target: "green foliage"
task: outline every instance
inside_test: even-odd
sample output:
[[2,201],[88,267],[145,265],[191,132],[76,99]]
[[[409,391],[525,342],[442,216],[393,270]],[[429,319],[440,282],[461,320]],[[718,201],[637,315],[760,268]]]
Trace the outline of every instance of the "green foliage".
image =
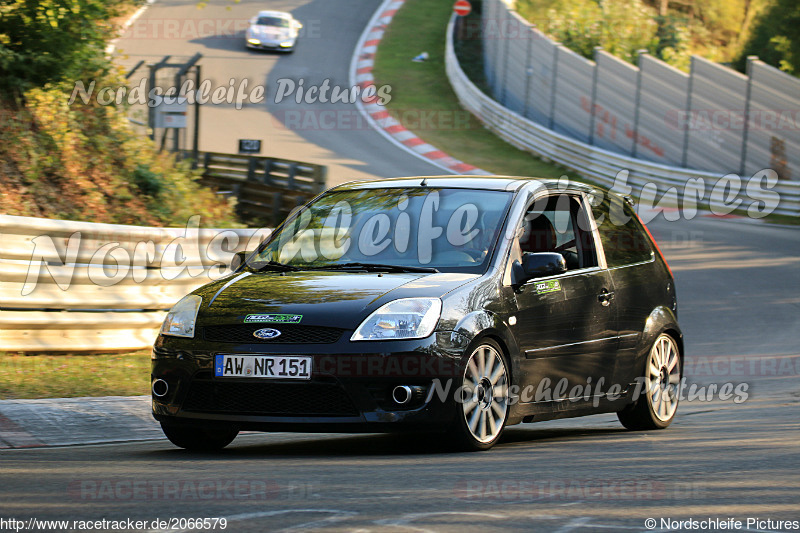
[[[183,225],[191,215],[201,214],[203,225],[224,227],[236,224],[231,204],[197,183],[199,171],[191,169],[187,162],[175,162],[173,155],[156,153],[150,139],[139,136],[130,128],[125,108],[99,105],[94,99],[84,103],[79,99],[68,104],[73,85],[64,82],[28,90],[22,95],[26,103],[23,108],[6,102],[0,109],[0,211],[10,214],[102,222],[151,225]],[[113,71],[97,82],[99,86],[125,86],[125,79]]]
[[765,8],[767,0],[696,0],[693,5],[693,15],[709,33],[711,43],[721,47],[738,47],[741,43],[741,39],[747,35],[752,18]]
[[657,33],[658,27],[652,11],[639,0],[564,0],[548,10],[545,23],[538,25],[548,34],[572,50],[588,58],[593,58],[595,47],[602,47],[605,51],[634,63],[638,50],[643,49],[655,54],[658,44]]
[[592,51],[595,46],[601,46],[610,53],[630,61],[634,60],[636,50],[641,48],[679,69],[688,70],[692,53],[717,62],[730,62],[737,56],[752,27],[752,22],[771,0],[671,0],[666,2],[667,12],[661,15],[662,0],[516,0],[516,9],[521,15],[570,48],[588,58],[592,58]]
[[690,67],[691,59],[691,53],[689,43],[690,38],[686,18],[673,15],[655,17],[658,26],[657,35],[656,33],[658,43],[654,55],[671,65],[681,70],[688,71]]
[[157,174],[149,170],[149,168],[140,164],[135,169],[133,173],[133,182],[144,195],[152,197],[158,196],[163,187],[162,182]]
[[147,225],[183,225],[194,214],[203,214],[201,224],[222,227],[236,225],[231,204],[198,184],[199,172],[170,155],[156,153],[150,140],[139,136],[130,128],[125,107],[99,105],[96,100],[68,102],[76,80],[82,80],[87,87],[94,80],[98,87],[125,87],[127,82],[104,55],[105,40],[114,33],[114,17],[141,0],[0,0],[0,212],[17,215]]
[[756,55],[763,61],[793,75],[800,76],[800,4],[795,0],[773,0],[772,4],[756,19],[751,37],[745,45],[737,61],[737,66],[740,70],[744,70],[747,55]]
[[68,78],[79,78],[104,70],[107,66],[102,53],[106,39],[111,32],[111,18],[117,15],[123,5],[130,4],[132,0],[3,0],[0,10],[0,92],[18,94],[27,89]]

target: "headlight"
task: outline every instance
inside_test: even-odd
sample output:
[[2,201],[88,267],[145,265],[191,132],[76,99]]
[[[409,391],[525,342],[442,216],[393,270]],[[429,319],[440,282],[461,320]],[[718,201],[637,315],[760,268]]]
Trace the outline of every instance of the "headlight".
[[290,47],[294,45],[293,41],[285,41],[279,44],[282,47]]
[[195,295],[188,295],[175,304],[168,313],[161,327],[161,334],[175,336],[193,338],[195,331],[195,323],[199,307],[202,301],[202,297]]
[[442,305],[441,300],[437,298],[407,298],[393,301],[382,306],[363,321],[352,336],[350,341],[365,340],[384,340],[425,338],[432,333],[440,317]]
[[248,43],[253,45],[257,45],[261,44],[261,41],[259,39],[253,38],[249,38],[248,41]]

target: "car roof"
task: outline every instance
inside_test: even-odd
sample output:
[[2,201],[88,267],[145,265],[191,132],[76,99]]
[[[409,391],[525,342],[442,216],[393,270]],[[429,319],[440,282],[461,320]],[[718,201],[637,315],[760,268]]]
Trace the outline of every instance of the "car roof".
[[257,17],[274,17],[291,19],[293,17],[290,13],[278,11],[261,11],[257,13]]
[[[529,183],[540,184],[537,188],[548,189],[564,189],[565,182],[557,179],[513,176],[490,176],[458,175],[456,176],[426,176],[393,178],[374,180],[352,181],[335,187],[331,190],[351,190],[389,188],[416,188],[420,187],[477,189],[481,190],[516,191]],[[569,180],[567,190],[575,190],[588,192],[595,188],[594,186],[573,180]]]

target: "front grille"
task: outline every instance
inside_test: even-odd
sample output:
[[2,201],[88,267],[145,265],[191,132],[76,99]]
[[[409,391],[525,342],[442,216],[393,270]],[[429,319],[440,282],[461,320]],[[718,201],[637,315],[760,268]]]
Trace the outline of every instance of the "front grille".
[[252,383],[193,380],[182,408],[186,411],[193,411],[248,415],[277,416],[291,415],[298,416],[358,416],[358,411],[342,387],[335,383],[270,383],[266,382]]
[[[236,324],[234,325],[208,326],[204,328],[204,337],[207,341],[243,344],[250,343],[293,344],[330,344],[338,341],[344,330],[336,328],[312,326],[256,324]],[[276,329],[281,332],[280,336],[269,339],[262,339],[254,336],[253,332],[264,328]]]

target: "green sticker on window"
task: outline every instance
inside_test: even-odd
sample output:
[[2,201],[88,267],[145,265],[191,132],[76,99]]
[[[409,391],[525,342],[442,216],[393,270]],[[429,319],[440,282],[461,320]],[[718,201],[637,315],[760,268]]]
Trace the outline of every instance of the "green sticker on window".
[[303,315],[283,314],[250,314],[245,317],[244,322],[247,323],[299,323],[302,319]]
[[534,283],[534,289],[536,294],[542,294],[560,291],[561,287],[559,280],[548,280]]

